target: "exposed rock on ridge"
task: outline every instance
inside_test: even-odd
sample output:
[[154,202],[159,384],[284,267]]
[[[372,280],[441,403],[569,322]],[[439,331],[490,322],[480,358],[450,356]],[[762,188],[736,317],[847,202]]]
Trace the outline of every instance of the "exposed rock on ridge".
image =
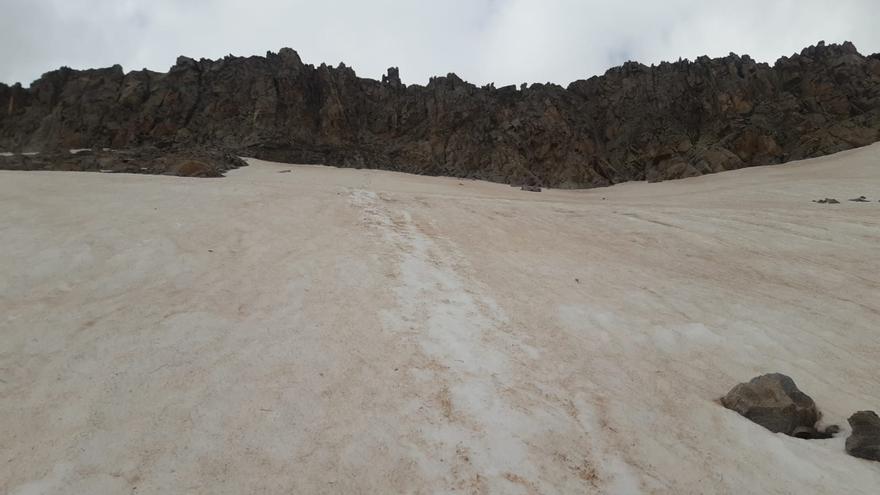
[[149,146],[143,146],[138,148],[123,150],[99,150],[53,151],[35,154],[0,155],[0,169],[15,170],[91,171],[96,172],[131,173],[193,177],[222,177],[226,171],[248,165],[241,157],[213,149],[201,149],[188,147],[184,149],[166,149],[162,150]]
[[0,85],[0,151],[43,151],[56,149],[208,146],[277,161],[370,167],[426,174],[438,174],[561,187],[588,187],[633,180],[663,180],[822,155],[872,143],[880,138],[880,55],[862,56],[851,43],[828,45],[822,43],[770,65],[735,55],[648,66],[632,62],[566,87],[537,83],[526,88],[474,86],[452,74],[431,79],[427,86],[403,85],[394,67],[380,81],[358,78],[350,67],[308,66],[289,47],[262,57],[229,57],[214,61],[180,57],[168,73],[136,71],[125,74],[120,66],[80,71],[64,68],[46,74],[29,87]]

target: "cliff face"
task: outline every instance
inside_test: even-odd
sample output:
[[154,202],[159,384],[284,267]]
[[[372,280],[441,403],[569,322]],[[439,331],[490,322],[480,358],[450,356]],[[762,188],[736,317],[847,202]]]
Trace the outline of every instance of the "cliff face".
[[403,86],[394,67],[381,81],[358,78],[351,68],[305,65],[291,48],[259,57],[196,61],[182,56],[168,73],[137,71],[124,74],[121,67],[79,71],[64,68],[45,75],[28,87],[0,85],[0,151],[33,151],[74,148],[217,147],[252,156],[280,161],[366,167],[568,187],[587,187],[633,180],[661,180],[822,155],[880,141],[880,55],[861,56],[852,44],[820,44],[770,66],[737,56],[646,66],[633,62],[567,86],[534,84],[526,88],[478,88],[453,75],[433,78],[427,86]]

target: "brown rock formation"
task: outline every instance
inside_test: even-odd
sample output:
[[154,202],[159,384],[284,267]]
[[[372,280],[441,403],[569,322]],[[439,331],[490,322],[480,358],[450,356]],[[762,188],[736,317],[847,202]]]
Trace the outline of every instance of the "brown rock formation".
[[74,153],[67,151],[53,151],[35,154],[0,155],[0,169],[13,170],[43,170],[82,171],[168,175],[191,177],[220,177],[228,170],[248,165],[245,161],[235,155],[214,150],[198,149],[162,150],[148,146],[119,151],[113,150],[79,150]]
[[230,57],[214,61],[180,57],[168,73],[137,71],[124,74],[121,67],[79,71],[64,68],[46,74],[29,87],[0,85],[0,151],[43,151],[55,149],[207,146],[278,161],[370,167],[419,173],[470,177],[521,184],[528,179],[546,186],[587,187],[633,180],[662,180],[817,156],[869,144],[880,139],[880,55],[861,56],[852,44],[828,45],[822,43],[770,65],[735,55],[648,66],[632,62],[566,87],[538,83],[527,87],[479,88],[451,74],[431,79],[427,86],[403,85],[395,67],[380,81],[358,78],[351,68],[304,65],[295,51],[286,48],[262,57]]

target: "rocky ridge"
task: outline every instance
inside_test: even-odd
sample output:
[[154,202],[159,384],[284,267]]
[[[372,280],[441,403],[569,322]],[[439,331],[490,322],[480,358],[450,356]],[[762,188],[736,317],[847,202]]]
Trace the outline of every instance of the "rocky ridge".
[[633,180],[664,180],[823,155],[880,141],[880,55],[863,56],[849,43],[819,44],[771,65],[733,54],[713,60],[707,57],[649,66],[630,61],[601,75],[562,86],[547,84],[500,87],[471,85],[454,74],[432,78],[427,85],[402,85],[397,68],[390,68],[381,81],[359,78],[349,66],[306,65],[289,47],[262,57],[228,57],[218,60],[180,58],[166,74],[146,70],[124,73],[120,66],[80,71],[64,68],[46,74],[28,87],[0,85],[0,151],[10,152],[102,148],[212,149],[277,161],[377,168],[433,175],[445,175],[556,187],[593,187]]

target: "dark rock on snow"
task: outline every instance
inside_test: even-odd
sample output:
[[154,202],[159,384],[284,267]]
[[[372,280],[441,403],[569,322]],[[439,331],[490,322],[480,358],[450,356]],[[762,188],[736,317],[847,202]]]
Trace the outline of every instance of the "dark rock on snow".
[[813,202],[823,204],[837,204],[841,203],[836,199],[832,198],[823,198],[825,199],[813,200]]
[[773,432],[805,438],[815,438],[815,425],[820,416],[815,403],[809,396],[799,390],[791,378],[783,374],[773,373],[757,377],[746,383],[741,383],[734,387],[721,401],[723,406],[740,414]]
[[[306,65],[289,47],[262,57],[226,57],[220,60],[179,58],[166,74],[146,70],[124,73],[120,66],[88,70],[59,69],[44,75],[28,87],[0,84],[0,151],[42,151],[94,148],[130,149],[153,145],[162,149],[213,148],[275,161],[377,168],[423,174],[483,179],[548,187],[590,187],[632,180],[665,180],[824,155],[880,140],[880,56],[863,56],[849,42],[838,45],[820,43],[770,65],[734,54],[721,58],[701,58],[649,66],[631,61],[602,75],[560,86],[548,83],[519,87],[476,87],[453,74],[432,78],[427,85],[404,85],[394,67],[379,81],[357,77],[349,66]],[[165,174],[171,165],[161,165],[154,169]]]
[[57,151],[26,155],[0,156],[0,169],[15,170],[42,170],[87,171],[173,175],[189,177],[221,177],[225,171],[247,165],[242,159],[235,155],[211,149],[187,148],[162,150],[152,147],[142,147],[123,151],[111,150],[97,151],[85,150],[74,153],[67,151]]
[[849,201],[854,202],[869,202],[865,196],[860,196],[860,197],[849,199]]
[[790,436],[803,439],[826,439],[833,438],[840,430],[838,425],[830,425],[823,430],[819,430],[814,427],[798,427]]
[[852,428],[852,434],[847,438],[845,446],[847,453],[853,456],[876,461],[880,461],[880,417],[873,411],[859,411],[851,416],[848,421]]

